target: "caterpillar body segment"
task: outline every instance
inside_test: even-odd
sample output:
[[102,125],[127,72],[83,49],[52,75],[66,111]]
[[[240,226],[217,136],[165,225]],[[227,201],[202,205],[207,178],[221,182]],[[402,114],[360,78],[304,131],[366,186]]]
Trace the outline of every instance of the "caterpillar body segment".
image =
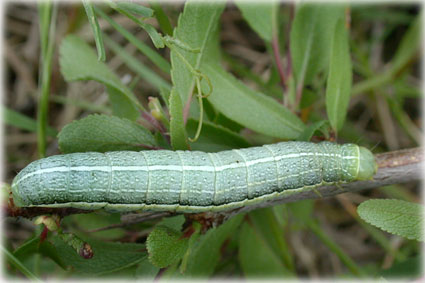
[[148,210],[155,211],[173,211],[187,213],[209,211],[223,211],[280,198],[307,189],[311,189],[324,184],[341,183],[372,178],[376,171],[377,166],[371,151],[353,144],[340,145],[328,142],[315,143],[303,142],[284,142],[270,145],[212,153],[192,151],[174,151],[164,150],[133,152],[129,151],[120,151],[103,153],[89,152],[53,156],[32,162],[17,175],[12,184],[12,192],[15,205],[25,207],[35,206],[44,207],[72,207],[92,210],[101,209],[120,211]]

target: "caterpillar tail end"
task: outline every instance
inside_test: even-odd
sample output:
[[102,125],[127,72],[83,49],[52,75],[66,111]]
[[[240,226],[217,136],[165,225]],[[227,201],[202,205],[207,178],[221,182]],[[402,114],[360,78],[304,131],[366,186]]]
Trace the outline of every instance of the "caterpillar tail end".
[[376,161],[374,156],[371,151],[364,147],[359,147],[359,165],[358,180],[371,180],[376,173],[378,169],[378,165]]

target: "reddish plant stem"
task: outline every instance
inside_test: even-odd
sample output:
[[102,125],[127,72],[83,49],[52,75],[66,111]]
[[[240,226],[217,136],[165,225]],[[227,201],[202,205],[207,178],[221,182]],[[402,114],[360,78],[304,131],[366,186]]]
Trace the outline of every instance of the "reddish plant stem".
[[290,34],[294,17],[294,4],[291,4],[290,7],[289,18],[290,18],[289,22],[287,26],[286,33],[288,35],[286,44],[287,48],[286,57],[287,61],[285,73],[287,78],[289,78],[292,74],[292,60],[291,56],[290,39]]
[[183,110],[183,115],[184,125],[186,125],[189,115],[190,107],[193,93],[192,95],[193,90],[190,94],[186,103]]
[[146,149],[151,150],[160,150],[164,148],[160,147],[159,147],[142,144],[137,145],[139,146]]

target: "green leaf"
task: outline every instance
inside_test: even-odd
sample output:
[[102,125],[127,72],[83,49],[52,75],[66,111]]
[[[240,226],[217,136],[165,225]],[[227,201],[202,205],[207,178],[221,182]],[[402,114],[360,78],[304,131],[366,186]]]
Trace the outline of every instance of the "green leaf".
[[170,131],[171,143],[174,150],[185,150],[190,148],[187,142],[187,137],[183,119],[183,107],[180,96],[178,93],[176,88],[174,87],[171,91],[169,106],[170,104]]
[[151,264],[148,258],[148,256],[146,256],[146,257],[142,259],[140,263],[139,263],[135,273],[136,277],[145,280],[154,280],[160,269],[157,267]]
[[140,115],[139,111],[135,108],[133,104],[128,102],[128,100],[124,99],[123,100],[122,94],[121,92],[114,88],[106,87],[106,90],[108,94],[109,101],[111,104],[112,111],[113,115],[121,118],[125,118],[131,121],[136,121]]
[[[243,148],[251,146],[243,137],[231,131],[224,127],[207,122],[204,121],[203,124],[201,134],[197,141],[191,144],[191,150],[197,150],[207,152],[215,152],[232,149],[233,148]],[[194,136],[199,122],[193,119],[189,119],[187,123],[187,131],[190,136]]]
[[186,277],[201,277],[205,278],[211,276],[220,258],[220,250],[225,240],[233,235],[235,231],[242,221],[243,217],[243,214],[239,214],[221,225],[217,228],[210,229],[205,235],[200,236],[192,249],[192,251],[188,258],[187,265],[184,275]]
[[168,227],[159,225],[154,228],[154,229],[149,235],[146,242],[150,262],[154,265],[160,268],[164,268],[177,262],[182,258],[186,251],[188,247],[188,238],[184,238],[182,233]]
[[161,87],[159,91],[159,94],[166,105],[166,106],[169,110],[169,103],[171,94],[171,90],[166,88]]
[[315,104],[321,97],[321,93],[320,95],[318,92],[310,90],[306,88],[304,88],[302,92],[302,96],[299,107],[300,109],[304,109]]
[[392,60],[391,72],[395,73],[399,72],[411,59],[416,54],[417,54],[420,49],[421,41],[421,15],[418,15],[415,20],[414,20],[405,34],[401,42],[398,47],[396,52]]
[[140,125],[129,120],[111,116],[94,114],[82,119],[74,121],[66,125],[59,134],[59,147],[63,153],[82,152],[94,151],[103,152],[121,150],[130,150],[139,151],[156,145],[156,141],[151,133]]
[[244,223],[240,232],[239,239],[239,248],[238,259],[245,277],[252,278],[264,278],[269,277],[276,278],[274,277],[284,278],[288,276],[288,272],[282,262],[267,243],[265,239],[258,234],[258,231],[254,230],[248,223]]
[[138,109],[143,109],[129,88],[122,84],[119,78],[103,63],[98,61],[95,54],[89,45],[88,45],[81,39],[73,35],[68,35],[62,42],[60,48],[60,62],[61,72],[67,81],[86,80],[95,80],[110,88],[115,89],[120,95],[121,104],[127,104],[126,109],[131,109],[129,115],[133,117],[138,117],[139,114]]
[[404,36],[397,50],[391,65],[386,71],[371,77],[371,78],[361,81],[357,83],[353,86],[352,93],[354,95],[364,93],[371,90],[376,89],[388,84],[392,84],[394,81],[396,76],[400,74],[405,68],[408,63],[416,56],[417,52],[420,48],[420,26],[422,15],[418,15],[414,22],[410,26],[408,30]]
[[153,10],[149,8],[139,4],[126,1],[117,1],[116,3],[117,7],[128,12],[132,13],[137,14],[144,17],[152,17],[154,13],[154,11]]
[[321,120],[310,125],[303,131],[297,139],[299,141],[310,141],[314,134],[318,131],[326,135],[328,134],[327,130],[329,126],[329,121],[327,120]]
[[358,210],[359,215],[363,220],[387,232],[410,239],[414,239],[420,241],[424,241],[422,226],[422,224],[424,217],[424,206],[419,204],[393,199],[374,199],[363,202],[359,205]]
[[155,12],[155,16],[162,31],[166,34],[172,37],[173,29],[169,20],[167,16],[164,12],[158,0],[152,0],[154,1],[149,1],[149,3],[151,7],[154,11]]
[[16,258],[13,254],[3,247],[3,245],[0,245],[0,251],[11,264],[21,272],[29,279],[33,281],[40,282],[42,282],[37,276],[28,269],[26,267],[21,261]]
[[225,53],[222,56],[231,71],[237,76],[253,82],[259,87],[259,89],[269,96],[280,99],[282,98],[282,90],[279,86],[279,76],[275,68],[273,68],[269,79],[266,83],[259,74],[257,74],[246,65],[240,62],[235,58]]
[[86,0],[82,0],[83,5],[89,21],[94,37],[97,50],[98,54],[98,60],[101,61],[105,61],[106,58],[105,51],[102,38],[102,33],[99,26],[96,15],[95,15],[93,6],[90,1]]
[[161,36],[152,25],[145,23],[137,18],[126,9],[121,8],[117,3],[117,2],[112,1],[108,1],[109,6],[114,9],[120,13],[124,15],[130,19],[146,31],[150,37],[153,43],[156,48],[162,48],[165,46]]
[[396,263],[388,269],[380,271],[380,275],[386,279],[394,280],[395,279],[400,279],[406,281],[406,279],[410,281],[414,281],[415,279],[420,278],[423,274],[423,268],[422,270],[423,264],[422,255],[421,255],[408,259],[402,262]]
[[[223,70],[221,66],[210,64],[205,64],[201,69],[209,78],[213,86],[213,91],[208,98],[209,102],[220,112],[230,119],[248,128],[269,136],[285,139],[295,139],[304,129],[304,125],[297,116],[292,113],[273,99],[261,93],[252,90],[235,78],[229,73]],[[209,88],[205,84],[203,87]]]
[[165,217],[156,225],[159,225],[173,229],[177,231],[181,231],[183,225],[185,221],[185,219],[184,215],[176,215],[178,216],[169,217]]
[[132,44],[143,54],[155,64],[159,68],[163,71],[168,74],[170,73],[170,63],[154,50],[130,32],[120,25],[115,21],[104,13],[101,9],[95,7],[95,11],[103,18],[123,36]]
[[185,105],[194,87],[194,78],[193,74],[184,61],[177,55],[178,51],[194,69],[200,69],[203,61],[208,60],[214,60],[215,56],[210,56],[215,49],[209,48],[209,45],[215,42],[213,39],[217,34],[216,32],[219,19],[224,7],[225,2],[216,3],[210,2],[200,3],[196,1],[186,1],[183,13],[179,17],[178,24],[174,31],[174,37],[192,48],[199,48],[199,53],[190,52],[179,48],[172,49],[170,55],[172,68],[171,72],[172,82],[180,96],[183,105]]
[[260,35],[263,40],[267,42],[271,42],[273,34],[273,27],[276,26],[276,15],[278,10],[278,6],[279,2],[275,1],[268,1],[264,3],[258,2],[250,2],[239,0],[234,2],[242,13],[243,17],[248,23],[252,29]]
[[64,269],[66,269],[66,265],[61,259],[56,249],[50,242],[46,241],[40,242],[40,236],[35,237],[31,238],[24,243],[15,250],[13,254],[16,258],[22,261],[26,259],[31,255],[36,253],[41,254],[53,260],[57,264]]
[[[292,274],[292,270],[294,269],[292,256],[291,255],[287,244],[285,240],[285,236],[284,231],[285,227],[280,224],[277,218],[275,208],[265,208],[256,210],[249,213],[249,225],[253,232],[259,243],[266,253],[268,253],[270,257],[270,266],[279,267],[278,274],[282,275],[283,274],[288,275]],[[251,247],[246,246],[248,253],[260,247]],[[259,260],[259,264],[264,264],[265,261]],[[248,270],[245,274],[252,274]],[[257,270],[257,275],[262,271]],[[286,208],[284,206],[280,208]]]
[[314,210],[314,200],[303,200],[298,202],[290,203],[286,204],[291,213],[297,220],[295,222],[298,226],[299,224],[304,225],[304,222],[307,222],[313,219],[312,214]]
[[93,277],[122,270],[138,263],[146,257],[145,246],[141,244],[115,243],[99,241],[91,239],[84,239],[91,247],[94,254],[91,259],[85,259],[79,255],[67,244],[57,236],[52,238],[52,242],[56,247],[61,255],[62,259],[67,265],[72,266],[76,274]]
[[422,141],[422,137],[423,135],[421,130],[415,122],[409,117],[409,113],[404,110],[402,101],[398,101],[392,98],[387,98],[388,103],[393,114],[399,124],[401,128],[411,139],[415,144],[420,145]]
[[[20,129],[27,130],[32,132],[36,132],[37,130],[37,123],[35,120],[24,115],[11,109],[5,108],[7,107],[2,107],[4,123],[8,125],[16,127]],[[48,126],[47,129],[47,135],[52,137],[56,137],[57,133],[57,131],[53,128]]]
[[78,214],[74,214],[67,217],[62,220],[61,225],[66,225],[66,227],[73,227],[73,230],[70,232],[86,231],[90,231],[83,234],[101,240],[111,241],[114,240],[118,240],[124,237],[126,233],[125,229],[121,228],[108,229],[100,231],[91,231],[98,229],[122,223],[121,222],[119,213],[112,214],[110,213],[104,213],[94,212],[96,213]]
[[290,47],[294,72],[298,88],[311,82],[315,74],[325,69],[329,62],[329,51],[331,48],[331,41],[334,31],[335,24],[338,19],[344,15],[343,6],[339,5],[306,4],[302,4],[296,11],[295,17],[291,28],[290,39]]
[[331,125],[334,130],[337,131],[341,129],[344,123],[346,116],[351,93],[352,71],[347,28],[345,27],[344,20],[340,18],[335,27],[335,31],[332,43],[330,63],[329,70],[329,74],[327,82],[326,95],[326,108],[328,117]]
[[40,56],[39,91],[37,106],[37,140],[38,152],[40,157],[45,157],[47,144],[46,141],[47,137],[48,115],[48,99],[50,94],[52,70],[52,61],[55,43],[55,32],[58,7],[51,2],[38,2],[38,8],[41,52]]

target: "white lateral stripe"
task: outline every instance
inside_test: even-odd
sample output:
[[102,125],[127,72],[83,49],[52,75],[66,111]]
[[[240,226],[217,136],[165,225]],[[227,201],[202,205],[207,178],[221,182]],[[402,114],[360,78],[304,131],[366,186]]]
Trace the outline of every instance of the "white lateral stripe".
[[301,156],[317,156],[338,157],[344,159],[357,159],[356,156],[342,156],[338,154],[312,153],[292,153],[294,154],[281,155],[281,156],[261,158],[245,162],[235,163],[219,166],[209,166],[173,165],[158,165],[144,166],[80,166],[68,167],[64,166],[40,169],[25,175],[17,181],[15,185],[19,184],[22,181],[31,176],[40,174],[56,172],[83,171],[100,171],[109,173],[112,171],[156,171],[160,170],[173,171],[183,171],[181,170],[190,171],[213,172],[223,171],[228,169],[243,168],[247,166],[251,166],[256,164],[282,160],[283,159],[300,157]]

